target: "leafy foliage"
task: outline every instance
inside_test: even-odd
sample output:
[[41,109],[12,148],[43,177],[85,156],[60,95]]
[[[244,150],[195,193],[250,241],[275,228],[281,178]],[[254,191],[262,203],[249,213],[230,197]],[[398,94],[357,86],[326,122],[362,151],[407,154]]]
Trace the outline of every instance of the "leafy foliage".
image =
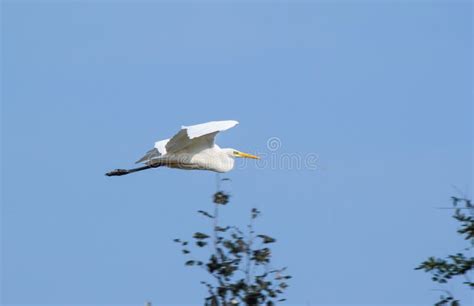
[[246,233],[234,226],[218,226],[218,219],[219,207],[229,203],[229,195],[221,191],[214,194],[213,201],[215,205],[214,214],[201,210],[197,212],[213,221],[212,234],[209,235],[201,232],[194,233],[193,237],[195,245],[200,248],[209,247],[210,255],[206,263],[200,260],[192,259],[192,254],[188,247],[190,242],[179,239],[173,240],[182,247],[182,253],[191,258],[184,263],[188,266],[198,266],[204,269],[212,276],[213,282],[201,282],[207,287],[208,295],[205,300],[205,306],[235,306],[241,304],[249,306],[263,305],[270,306],[275,305],[276,302],[285,300],[280,297],[288,286],[287,281],[292,277],[285,274],[286,268],[274,269],[270,267],[272,253],[268,245],[277,241],[273,237],[261,234],[256,235],[254,228],[254,222],[261,213],[255,208],[251,210],[250,222]]
[[[460,252],[456,253],[456,254],[447,256],[445,259],[430,257],[419,265],[416,269],[431,273],[433,281],[441,284],[445,284],[454,277],[464,277],[465,279],[464,283],[472,289],[474,289],[474,282],[471,281],[468,274],[474,270],[474,257],[470,257]],[[457,232],[462,235],[465,239],[470,241],[470,247],[466,248],[465,251],[470,251],[474,245],[474,207],[472,204],[471,200],[462,198],[452,197],[453,205],[455,211],[453,218],[460,222],[460,227]],[[434,305],[443,306],[447,305],[456,306],[460,305],[460,302],[453,297],[449,291],[445,291],[449,296],[440,295],[440,300]],[[469,216],[461,211],[463,209],[469,213]]]

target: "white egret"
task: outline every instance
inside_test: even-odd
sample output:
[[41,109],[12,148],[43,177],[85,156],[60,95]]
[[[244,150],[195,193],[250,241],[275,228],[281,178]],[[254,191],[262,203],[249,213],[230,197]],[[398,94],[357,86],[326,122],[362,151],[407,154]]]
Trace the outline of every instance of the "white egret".
[[218,172],[227,172],[233,169],[234,165],[234,158],[239,157],[244,158],[259,159],[259,157],[230,148],[221,148],[214,142],[217,134],[221,132],[236,126],[239,122],[232,120],[226,121],[214,121],[191,126],[183,126],[179,132],[170,139],[162,140],[155,143],[154,148],[149,151],[140,159],[135,163],[144,163],[146,166],[130,169],[117,169],[105,174],[108,176],[118,176],[157,167],[164,166],[172,168],[187,169],[208,170]]

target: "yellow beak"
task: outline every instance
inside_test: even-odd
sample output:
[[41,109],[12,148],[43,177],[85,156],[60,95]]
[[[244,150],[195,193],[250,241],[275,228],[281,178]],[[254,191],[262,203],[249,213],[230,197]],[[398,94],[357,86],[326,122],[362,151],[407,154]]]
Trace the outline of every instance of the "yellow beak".
[[260,159],[260,157],[250,154],[241,152],[238,152],[237,156],[239,157],[246,158],[256,159]]

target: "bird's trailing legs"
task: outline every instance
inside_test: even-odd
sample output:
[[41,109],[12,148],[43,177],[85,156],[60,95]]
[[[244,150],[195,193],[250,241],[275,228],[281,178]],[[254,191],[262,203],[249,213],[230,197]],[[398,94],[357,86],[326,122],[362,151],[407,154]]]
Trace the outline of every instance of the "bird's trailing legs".
[[152,168],[155,168],[161,166],[161,164],[159,163],[151,163],[151,162],[145,166],[140,167],[136,168],[128,169],[116,169],[105,174],[107,176],[120,176],[136,172],[141,171]]

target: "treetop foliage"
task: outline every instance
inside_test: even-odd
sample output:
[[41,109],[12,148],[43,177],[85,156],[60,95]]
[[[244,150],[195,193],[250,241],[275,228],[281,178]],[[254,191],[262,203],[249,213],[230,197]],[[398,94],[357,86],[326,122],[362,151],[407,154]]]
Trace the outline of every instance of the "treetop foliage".
[[[471,200],[462,198],[452,197],[452,204],[455,211],[453,217],[461,224],[457,232],[466,239],[470,241],[470,245],[461,252],[443,258],[430,257],[414,269],[432,273],[432,281],[442,284],[447,284],[453,277],[463,277],[465,285],[474,290],[474,283],[469,277],[469,273],[474,270],[474,257],[469,256],[471,250],[474,245],[474,207]],[[441,295],[439,301],[434,305],[439,306],[445,306],[447,305],[456,306],[460,305],[460,301],[454,298],[452,294],[447,290],[443,290],[448,296]]]
[[[180,239],[173,240],[181,246],[183,254],[188,257],[184,264],[188,266],[197,266],[208,272],[212,276],[212,281],[202,281],[208,290],[208,295],[205,299],[205,306],[235,306],[241,304],[248,306],[264,305],[269,306],[275,305],[276,302],[286,300],[280,297],[288,286],[287,281],[292,277],[285,273],[287,268],[271,268],[271,262],[272,252],[269,246],[277,240],[265,234],[256,234],[254,228],[254,221],[260,216],[260,211],[253,207],[250,213],[250,221],[245,232],[235,226],[219,226],[219,207],[228,204],[230,196],[221,190],[213,195],[214,213],[198,210],[199,214],[211,220],[213,224],[211,233],[196,232],[192,237],[192,242]],[[191,246],[199,248],[209,248],[210,256],[205,260],[194,259]]]

